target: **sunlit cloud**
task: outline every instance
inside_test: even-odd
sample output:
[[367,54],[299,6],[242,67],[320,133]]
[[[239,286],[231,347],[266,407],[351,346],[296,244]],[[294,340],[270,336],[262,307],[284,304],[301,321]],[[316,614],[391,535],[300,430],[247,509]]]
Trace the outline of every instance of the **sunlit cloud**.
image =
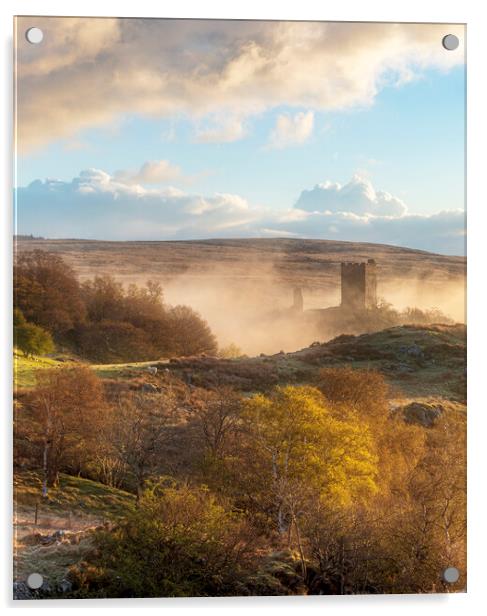
[[387,192],[375,190],[371,182],[363,176],[356,174],[347,184],[342,185],[328,181],[322,184],[317,184],[312,190],[303,190],[295,205],[297,209],[311,212],[348,212],[363,215],[401,216],[406,213],[407,207],[403,201]]
[[202,126],[198,127],[195,132],[194,141],[198,143],[227,143],[237,141],[244,137],[246,132],[242,119],[235,117],[230,117],[217,120],[209,123],[207,122]]
[[128,184],[157,184],[184,180],[184,176],[180,167],[171,163],[166,160],[156,160],[145,162],[138,171],[122,170],[115,173],[115,178]]
[[[445,52],[440,42],[445,30],[442,24],[411,24],[171,20],[72,18],[37,17],[35,24],[45,32],[41,46],[29,45],[22,34],[31,23],[29,18],[18,17],[17,77],[19,96],[17,109],[18,145],[22,151],[57,139],[71,137],[86,128],[109,125],[128,113],[164,118],[190,117],[197,127],[195,138],[201,141],[230,141],[245,137],[245,120],[255,115],[284,106],[311,111],[340,110],[372,104],[380,90],[387,85],[400,85],[417,77],[430,68],[446,71],[464,61],[463,26],[450,26],[450,31],[459,36],[461,43],[457,51]],[[236,118],[215,126],[207,123],[215,118]],[[284,120],[280,132],[286,132]]]
[[307,112],[299,112],[294,115],[286,114],[279,114],[276,120],[276,124],[270,136],[269,143],[269,147],[279,149],[296,145],[301,145],[309,139],[312,133],[314,124],[314,114],[311,110]]

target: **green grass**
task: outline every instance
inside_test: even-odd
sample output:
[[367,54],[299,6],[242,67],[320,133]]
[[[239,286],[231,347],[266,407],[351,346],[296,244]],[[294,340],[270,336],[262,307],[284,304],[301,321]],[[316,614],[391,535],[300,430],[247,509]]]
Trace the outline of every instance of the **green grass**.
[[[21,352],[15,349],[13,358],[14,360],[14,385],[15,389],[33,388],[36,384],[36,373],[41,370],[55,368],[68,365],[76,362],[70,362],[68,357],[63,361],[43,356],[37,356],[27,357]],[[160,359],[151,361],[109,364],[92,364],[91,366],[99,378],[108,379],[114,379],[123,378],[137,371],[143,371],[143,369],[156,363],[160,363]]]
[[[49,489],[48,499],[40,504],[43,512],[55,515],[62,515],[70,512],[77,516],[92,516],[98,518],[107,518],[111,519],[123,517],[135,502],[135,497],[130,493],[87,479],[61,474],[58,487]],[[25,471],[14,475],[14,496],[16,507],[21,510],[35,509],[35,503],[41,501],[41,472]]]
[[36,374],[39,370],[57,367],[64,363],[51,358],[38,356],[27,357],[17,350],[14,350],[14,354],[13,358],[14,362],[14,388],[27,388],[35,386],[36,382]]
[[161,363],[161,360],[152,360],[152,361],[124,363],[106,364],[93,364],[92,367],[98,377],[103,378],[115,379],[128,376],[131,373],[138,371],[143,371],[143,369],[153,365]]

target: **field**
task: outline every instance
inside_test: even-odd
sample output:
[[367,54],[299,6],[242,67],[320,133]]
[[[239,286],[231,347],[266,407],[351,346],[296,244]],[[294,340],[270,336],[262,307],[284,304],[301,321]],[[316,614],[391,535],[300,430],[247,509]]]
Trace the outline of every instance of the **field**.
[[339,281],[336,276],[340,261],[361,261],[372,257],[379,263],[381,280],[388,283],[394,280],[428,279],[433,282],[445,282],[465,277],[465,258],[440,255],[423,251],[388,245],[324,240],[266,239],[253,239],[145,242],[116,242],[81,240],[69,240],[18,239],[16,243],[19,251],[39,249],[57,253],[74,268],[81,278],[91,277],[95,274],[115,274],[124,281],[137,281],[151,277],[160,278],[165,283],[185,274],[195,279],[213,279],[223,270],[240,279],[252,279],[267,278],[272,270],[277,282],[284,282],[293,286],[297,284],[307,287],[319,287],[338,286]]

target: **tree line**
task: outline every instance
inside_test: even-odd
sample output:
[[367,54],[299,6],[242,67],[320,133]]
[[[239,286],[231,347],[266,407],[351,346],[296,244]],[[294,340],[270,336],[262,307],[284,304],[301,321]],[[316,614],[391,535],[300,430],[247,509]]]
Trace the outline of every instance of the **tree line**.
[[160,357],[213,353],[217,350],[216,340],[206,322],[188,306],[168,306],[165,302],[160,284],[149,280],[143,288],[134,284],[125,288],[111,276],[98,276],[80,283],[71,267],[58,256],[41,250],[19,253],[14,268],[14,344],[27,355],[51,353],[55,345],[61,349],[71,351],[88,360],[102,363],[151,360]]

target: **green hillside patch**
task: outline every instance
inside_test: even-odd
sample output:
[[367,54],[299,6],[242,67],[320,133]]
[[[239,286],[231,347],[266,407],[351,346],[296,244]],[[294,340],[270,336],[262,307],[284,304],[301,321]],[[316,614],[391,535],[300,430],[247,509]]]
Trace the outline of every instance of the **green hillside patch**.
[[137,376],[146,372],[149,367],[162,364],[162,360],[156,360],[152,361],[123,363],[105,364],[93,364],[92,367],[98,377],[105,379],[123,379],[128,377]]
[[[14,350],[14,385],[15,389],[22,389],[35,387],[36,383],[36,373],[41,370],[52,369],[57,368],[71,364],[74,365],[79,364],[79,360],[69,356],[65,356],[60,355],[55,358],[43,356],[36,356],[28,357],[18,350]],[[110,379],[115,380],[128,378],[138,376],[145,373],[148,367],[162,364],[161,360],[156,361],[138,362],[107,364],[93,364],[91,366],[97,376],[103,379]]]
[[40,370],[54,368],[60,366],[63,362],[47,357],[36,356],[28,357],[19,351],[15,350],[13,358],[14,362],[14,388],[27,388],[35,386],[36,382],[36,372]]
[[48,498],[44,500],[41,497],[42,478],[40,472],[30,471],[20,472],[14,475],[14,496],[16,506],[19,512],[25,512],[30,509],[34,510],[37,501],[41,514],[62,516],[70,511],[73,517],[91,517],[101,519],[105,518],[110,519],[123,517],[135,502],[135,497],[129,493],[88,479],[61,474],[58,488],[50,488]]

